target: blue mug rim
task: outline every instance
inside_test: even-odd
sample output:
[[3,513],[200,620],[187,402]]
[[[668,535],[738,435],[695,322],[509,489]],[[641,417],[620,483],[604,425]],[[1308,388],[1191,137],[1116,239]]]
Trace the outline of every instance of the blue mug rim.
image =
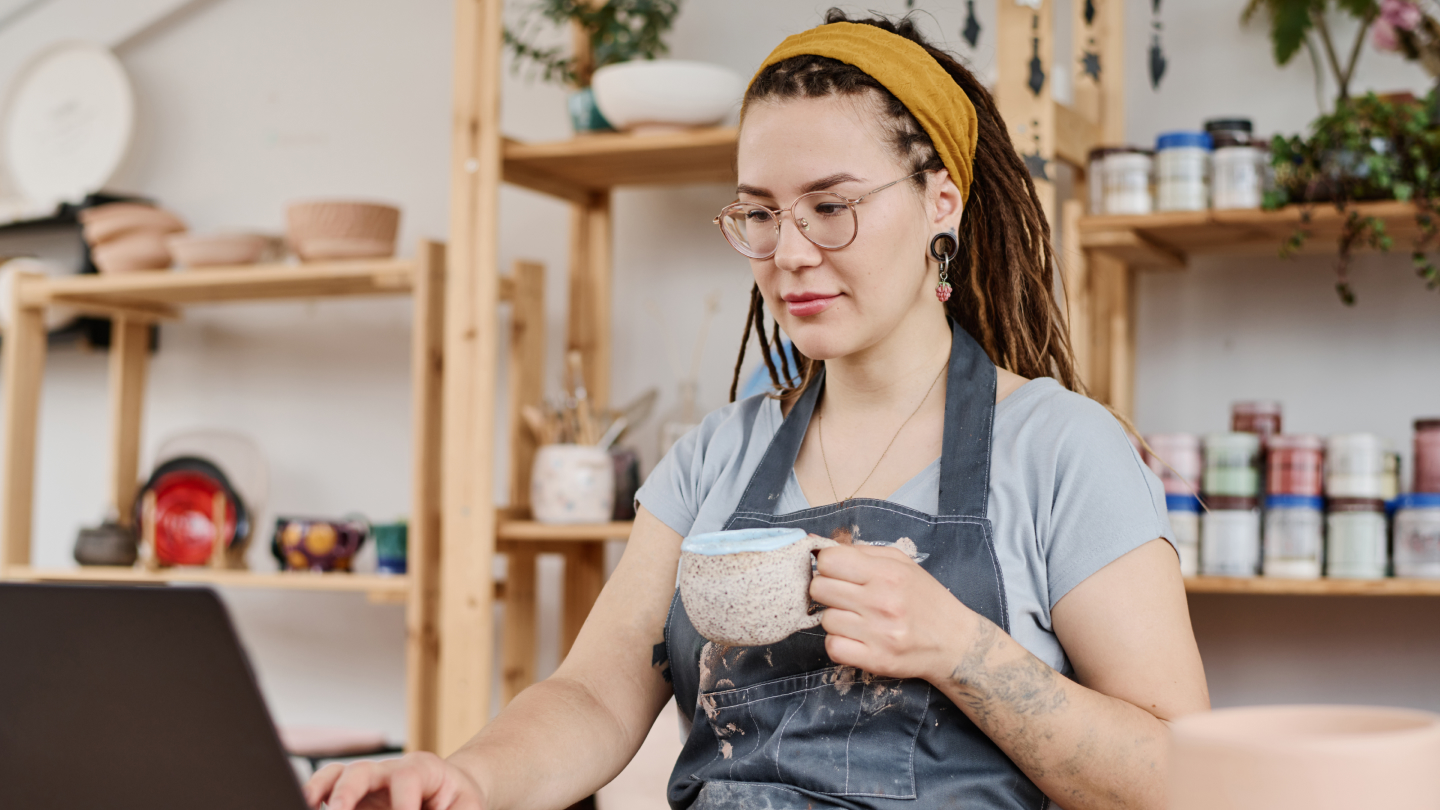
[[717,556],[736,553],[773,551],[792,545],[808,536],[805,530],[797,528],[756,528],[702,533],[687,538],[682,542],[681,551],[706,556]]

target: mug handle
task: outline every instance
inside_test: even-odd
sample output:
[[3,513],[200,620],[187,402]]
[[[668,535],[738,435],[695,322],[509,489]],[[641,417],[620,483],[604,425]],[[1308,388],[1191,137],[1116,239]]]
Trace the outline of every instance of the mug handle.
[[[835,547],[841,545],[837,541],[814,534],[808,534],[806,538],[801,542],[811,556],[811,581],[813,579],[818,567],[814,556],[814,552],[827,548]],[[814,613],[808,614],[801,620],[798,629],[806,629],[813,628],[819,625],[822,619],[822,615],[826,607],[822,605]]]

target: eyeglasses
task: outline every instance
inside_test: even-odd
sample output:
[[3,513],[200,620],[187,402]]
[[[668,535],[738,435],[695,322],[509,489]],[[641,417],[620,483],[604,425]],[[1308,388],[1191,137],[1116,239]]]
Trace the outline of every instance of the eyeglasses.
[[720,227],[724,239],[741,254],[753,259],[765,259],[774,255],[778,249],[781,215],[788,211],[798,230],[807,240],[823,250],[837,250],[852,244],[858,232],[857,205],[874,194],[925,172],[923,170],[881,186],[853,199],[828,191],[811,192],[800,196],[788,208],[772,209],[755,203],[737,202],[725,207],[712,221]]

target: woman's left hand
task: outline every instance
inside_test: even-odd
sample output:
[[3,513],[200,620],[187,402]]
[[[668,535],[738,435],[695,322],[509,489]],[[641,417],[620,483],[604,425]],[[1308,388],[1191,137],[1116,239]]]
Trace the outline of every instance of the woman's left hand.
[[826,652],[835,662],[885,677],[936,679],[949,677],[974,626],[976,615],[904,552],[891,546],[859,546],[830,547],[818,553],[818,572],[810,584],[810,597],[826,607],[820,625],[827,631]]

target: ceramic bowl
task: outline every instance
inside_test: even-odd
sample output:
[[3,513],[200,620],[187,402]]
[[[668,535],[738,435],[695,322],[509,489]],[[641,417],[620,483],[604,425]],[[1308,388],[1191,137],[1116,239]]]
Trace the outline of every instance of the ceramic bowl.
[[358,519],[333,520],[305,518],[277,517],[271,548],[273,554],[286,570],[323,572],[351,570],[354,557],[370,533],[369,523]]
[[1363,807],[1431,807],[1440,791],[1440,715],[1414,710],[1359,706],[1294,706],[1237,707],[1180,718],[1172,726],[1171,810],[1256,810],[1289,807],[1311,810],[1351,810]]
[[108,274],[167,269],[171,263],[171,255],[166,244],[167,235],[164,231],[140,230],[130,232],[99,245],[92,246],[91,258],[99,272]]
[[344,201],[314,201],[291,204],[287,210],[287,227],[286,238],[292,250],[303,260],[350,259],[388,257],[394,254],[400,211],[397,207],[382,204]]
[[594,73],[592,84],[596,102],[605,118],[618,129],[637,131],[670,131],[686,128],[717,125],[738,108],[744,92],[744,82],[740,75],[722,66],[698,62],[675,60],[637,60],[604,66]]
[[202,267],[229,266],[253,264],[261,260],[266,254],[272,240],[261,234],[215,234],[211,235],[179,234],[168,237],[166,244],[176,265],[195,268]]
[[172,213],[155,207],[136,203],[113,203],[81,210],[78,215],[86,242],[93,247],[114,241],[128,234],[139,232],[149,232],[167,234],[186,231],[186,224]]

